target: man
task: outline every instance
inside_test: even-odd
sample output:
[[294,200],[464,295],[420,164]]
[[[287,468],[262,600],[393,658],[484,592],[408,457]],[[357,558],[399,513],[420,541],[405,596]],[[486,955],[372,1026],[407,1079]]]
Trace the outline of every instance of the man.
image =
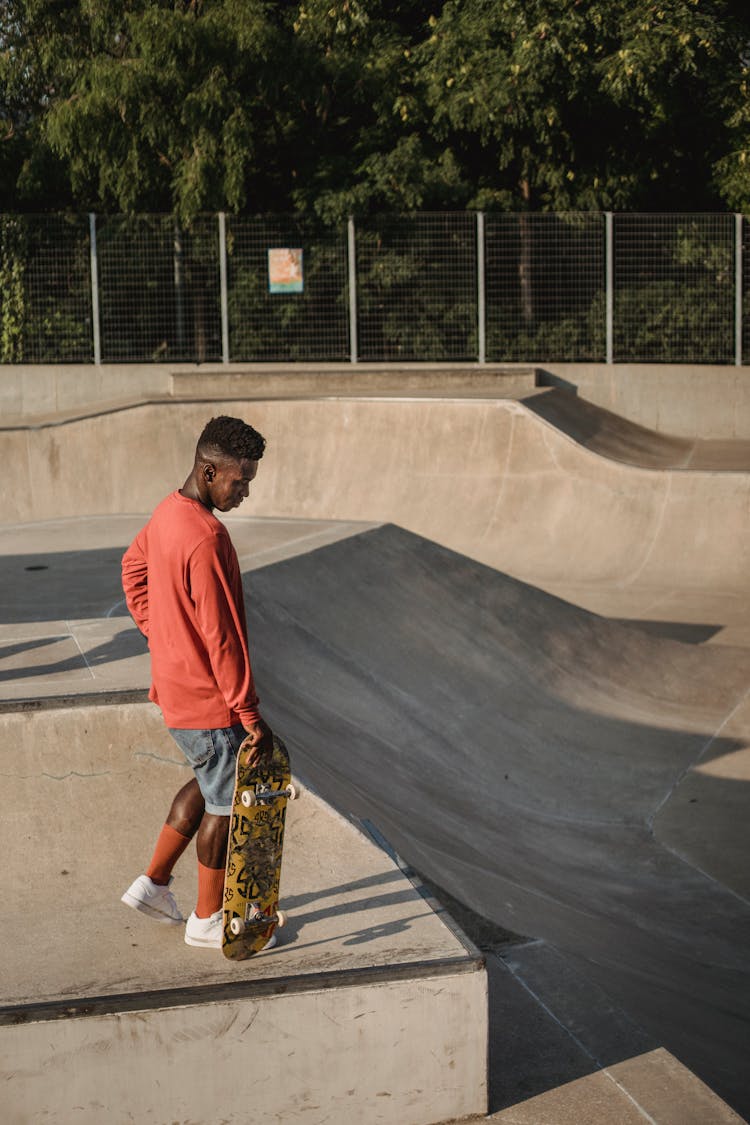
[[240,565],[228,532],[212,511],[229,512],[246,498],[266,446],[263,437],[242,420],[223,416],[211,419],[198,440],[193,468],[182,488],[163,499],[124,555],[122,565],[123,586],[129,611],[150,646],[152,683],[149,697],[160,707],[167,726],[193,769],[195,777],[178,791],[160,834],[149,867],[122,896],[123,902],[157,920],[177,924],[184,920],[169,889],[175,864],[195,834],[198,865],[198,900],[184,930],[187,944],[221,948],[224,870],[237,755],[241,750],[253,762],[272,750],[272,732],[260,714],[248,650]]

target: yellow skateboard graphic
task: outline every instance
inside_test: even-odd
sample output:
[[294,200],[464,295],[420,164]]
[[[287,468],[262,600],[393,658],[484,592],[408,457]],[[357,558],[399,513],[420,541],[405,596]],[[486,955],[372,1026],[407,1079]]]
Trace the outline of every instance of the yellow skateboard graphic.
[[223,953],[229,959],[245,959],[261,951],[270,939],[276,927],[283,925],[285,918],[278,908],[283,842],[287,802],[298,794],[292,784],[288,753],[282,741],[274,735],[272,754],[256,766],[247,766],[245,752],[237,754],[236,779],[229,835],[224,892]]

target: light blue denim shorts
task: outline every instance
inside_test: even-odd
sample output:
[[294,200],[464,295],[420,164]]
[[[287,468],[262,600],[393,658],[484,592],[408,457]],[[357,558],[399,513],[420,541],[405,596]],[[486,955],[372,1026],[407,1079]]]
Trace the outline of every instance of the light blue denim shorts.
[[230,816],[234,791],[237,751],[248,733],[241,724],[229,728],[207,729],[182,729],[168,728],[193,770],[205,802],[205,811],[215,815]]

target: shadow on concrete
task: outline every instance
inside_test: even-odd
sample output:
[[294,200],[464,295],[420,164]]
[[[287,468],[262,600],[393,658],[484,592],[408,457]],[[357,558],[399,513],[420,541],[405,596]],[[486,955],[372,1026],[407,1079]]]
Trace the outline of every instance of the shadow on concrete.
[[705,644],[722,633],[725,626],[683,622],[675,622],[656,620],[616,619],[627,625],[636,627],[653,636],[678,641],[684,644],[699,645]]
[[121,559],[128,544],[119,547],[88,550],[2,555],[0,561],[0,625],[49,620],[91,618],[109,616],[127,616],[121,588]]
[[[119,631],[116,636],[87,650],[84,656],[78,649],[73,639],[69,634],[35,638],[0,646],[0,683],[5,681],[42,679],[64,675],[68,673],[112,665],[121,660],[129,659],[145,654],[147,650],[146,642],[138,630],[134,628]],[[72,652],[55,660],[38,660],[39,653],[45,650],[58,651]]]
[[[750,653],[686,645],[597,617],[399,529],[388,526],[248,575],[249,626],[263,706],[290,743],[297,767],[334,805],[374,822],[408,863],[483,919],[538,941],[535,964],[524,944],[494,965],[501,993],[536,998],[556,1041],[562,1031],[572,1043],[572,1072],[662,1044],[740,1112],[750,1111],[744,1044],[750,1019],[750,907],[747,902],[748,784],[704,771],[744,749],[748,731],[737,723],[750,688]],[[513,1081],[513,1098],[533,1071],[559,1079],[530,1058]]]
[[561,378],[545,375],[545,382],[554,381],[554,386],[520,399],[528,409],[585,447],[601,455],[626,464],[653,469],[697,469],[707,471],[750,471],[750,442],[742,440],[728,441],[689,439],[663,434],[632,422],[580,397],[576,388]]

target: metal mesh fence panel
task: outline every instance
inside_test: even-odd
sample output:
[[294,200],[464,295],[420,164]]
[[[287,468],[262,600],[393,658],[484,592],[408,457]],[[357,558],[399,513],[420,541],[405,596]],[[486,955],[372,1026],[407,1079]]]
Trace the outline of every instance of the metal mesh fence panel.
[[[611,217],[612,335],[607,339],[607,217],[602,214],[485,214],[483,262],[477,260],[477,216],[471,212],[372,217],[356,223],[357,358],[363,361],[475,361],[483,344],[485,359],[496,362],[601,361],[610,356],[616,362],[732,363],[750,355],[750,224],[731,215],[618,214]],[[222,338],[221,229],[218,215],[200,217],[188,230],[180,230],[172,216],[100,216],[96,219],[100,358],[105,362],[346,361],[352,357],[347,229],[289,217],[226,217],[228,347]],[[0,215],[0,363],[92,362],[94,350],[89,216]],[[741,229],[743,261],[739,277],[736,267],[736,239]],[[479,265],[484,265],[484,305],[478,299]],[[738,309],[742,316],[740,339],[735,328]],[[479,307],[484,307],[484,325],[477,325]]]
[[378,217],[357,222],[357,256],[358,337],[360,358],[367,361],[412,361],[477,359],[477,299],[476,216],[462,213]]
[[734,219],[730,214],[681,215],[677,214],[643,215],[618,214],[614,221],[614,359],[619,362],[729,363],[734,360]]
[[284,216],[248,218],[227,216],[227,233],[229,349],[232,361],[285,361],[346,360],[349,355],[347,253],[346,228],[334,229]]
[[485,219],[486,305],[487,359],[497,361],[602,360],[606,352],[605,243],[604,215],[598,214],[488,214]]
[[90,362],[93,356],[88,219],[84,216],[58,216],[0,215],[0,362],[19,363]]
[[97,223],[102,360],[113,362],[184,361],[195,362],[221,360],[221,328],[218,223],[216,216],[199,217],[188,231],[180,229],[171,215],[101,217]]

